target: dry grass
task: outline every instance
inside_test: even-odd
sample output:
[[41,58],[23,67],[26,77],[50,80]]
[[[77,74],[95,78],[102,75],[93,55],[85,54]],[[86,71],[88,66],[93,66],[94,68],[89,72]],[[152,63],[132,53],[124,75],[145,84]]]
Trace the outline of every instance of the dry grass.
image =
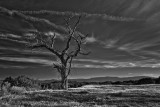
[[12,105],[12,107],[24,107],[64,107],[114,107],[160,107],[160,86],[158,85],[142,85],[136,86],[132,85],[128,86],[118,85],[108,85],[104,86],[86,86],[79,88],[72,88],[67,91],[59,90],[49,90],[31,91],[27,91],[23,93],[19,94],[14,94],[1,97],[0,98],[0,104],[8,107],[8,106]]

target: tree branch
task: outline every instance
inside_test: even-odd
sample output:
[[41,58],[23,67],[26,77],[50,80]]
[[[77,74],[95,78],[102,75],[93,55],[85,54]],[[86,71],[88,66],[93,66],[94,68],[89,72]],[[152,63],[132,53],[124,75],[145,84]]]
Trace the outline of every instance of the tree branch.
[[80,16],[77,21],[76,24],[75,24],[73,29],[72,30],[67,20],[66,21],[67,25],[69,29],[69,37],[67,41],[66,47],[65,48],[62,52],[63,55],[68,51],[70,44],[72,38],[76,38],[73,36],[78,25],[80,21],[81,17],[82,16]]
[[66,19],[64,19],[66,23],[66,25],[68,29],[68,33],[70,34],[72,30],[69,24],[69,22],[71,18],[72,17],[68,18],[68,20]]
[[71,40],[72,37],[70,36],[67,41],[67,44],[65,48],[62,52],[63,55],[66,53],[69,48]]
[[45,48],[56,55],[60,58],[61,57],[60,53],[56,50],[55,50],[52,48],[51,48],[45,44],[36,44],[29,46],[29,47],[33,49],[38,48]]

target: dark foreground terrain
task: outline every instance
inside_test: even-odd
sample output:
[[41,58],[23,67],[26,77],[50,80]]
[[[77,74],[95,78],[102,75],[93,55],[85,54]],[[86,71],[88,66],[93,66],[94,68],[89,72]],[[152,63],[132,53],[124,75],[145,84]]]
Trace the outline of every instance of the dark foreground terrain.
[[160,107],[160,85],[88,85],[78,88],[71,88],[67,91],[59,90],[44,90],[30,91],[26,91],[22,93],[19,93],[7,95],[0,97],[0,104],[7,107],[64,107],[114,107]]

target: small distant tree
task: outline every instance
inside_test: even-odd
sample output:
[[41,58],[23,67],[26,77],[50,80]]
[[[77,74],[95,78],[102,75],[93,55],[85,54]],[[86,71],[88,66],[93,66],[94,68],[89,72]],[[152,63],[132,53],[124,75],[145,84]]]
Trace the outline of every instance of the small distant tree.
[[[65,48],[60,51],[61,50],[56,50],[54,46],[55,46],[55,44],[56,36],[57,36],[55,32],[54,31],[54,35],[46,35],[45,33],[41,32],[34,32],[34,38],[30,38],[30,42],[29,47],[33,48],[31,49],[40,48],[44,48],[51,52],[52,53],[57,57],[58,61],[53,63],[53,67],[57,70],[61,77],[61,88],[67,90],[68,88],[68,77],[71,71],[71,69],[73,58],[77,57],[79,54],[83,55],[87,55],[91,52],[84,52],[82,49],[82,45],[83,45],[85,40],[87,36],[88,35],[83,35],[77,32],[76,29],[80,22],[81,17],[79,17],[76,21],[76,22],[72,28],[70,22],[71,18],[65,19],[67,29],[66,40]],[[73,47],[73,44],[75,45],[74,48],[70,48]]]

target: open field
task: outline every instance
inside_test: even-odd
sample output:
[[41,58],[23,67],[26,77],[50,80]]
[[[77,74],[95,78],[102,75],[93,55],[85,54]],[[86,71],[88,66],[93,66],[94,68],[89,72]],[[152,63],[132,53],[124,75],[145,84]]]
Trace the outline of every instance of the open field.
[[32,91],[28,91],[21,94],[16,94],[8,95],[1,97],[0,96],[0,101],[1,105],[4,105],[8,107],[33,107],[83,107],[160,107],[160,85],[109,85],[100,85],[102,86],[96,85],[89,85],[78,88],[71,88],[67,91],[57,90],[48,90]]

